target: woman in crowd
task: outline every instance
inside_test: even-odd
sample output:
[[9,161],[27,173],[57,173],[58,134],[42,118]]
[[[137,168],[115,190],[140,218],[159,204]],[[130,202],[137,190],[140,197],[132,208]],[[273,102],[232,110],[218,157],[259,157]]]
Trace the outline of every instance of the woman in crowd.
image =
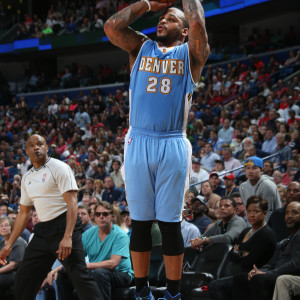
[[[272,256],[275,249],[276,239],[272,229],[266,224],[265,219],[268,208],[268,202],[259,196],[252,196],[248,198],[246,206],[247,211],[248,221],[252,226],[243,230],[239,236],[234,246],[229,254],[229,258],[231,261],[239,266],[241,272],[248,272],[252,269],[254,264],[259,268],[261,266],[268,262]],[[233,275],[210,282],[208,286],[208,291],[211,298],[215,300],[229,300],[232,298],[233,284]]]
[[117,225],[121,228],[127,233],[128,233],[128,228],[126,228],[124,221],[123,215],[121,215],[121,210],[119,206],[115,205],[113,205],[112,208],[114,217],[113,222],[113,223]]
[[285,199],[286,192],[286,188],[282,185],[277,185],[277,187],[280,197],[282,206],[283,208],[286,204],[286,197]]
[[[13,245],[12,250],[7,258],[7,264],[4,266],[0,266],[0,299],[5,299],[7,291],[11,286],[14,282],[16,271],[20,262],[22,261],[27,244],[23,238],[19,237]],[[4,239],[0,241],[0,249],[2,249],[9,238],[11,234],[14,223],[14,221],[7,217],[2,217],[0,220],[0,236]]]
[[97,197],[101,202],[102,196],[102,195],[104,188],[104,184],[102,180],[100,179],[95,179],[94,182],[94,189],[93,196]]

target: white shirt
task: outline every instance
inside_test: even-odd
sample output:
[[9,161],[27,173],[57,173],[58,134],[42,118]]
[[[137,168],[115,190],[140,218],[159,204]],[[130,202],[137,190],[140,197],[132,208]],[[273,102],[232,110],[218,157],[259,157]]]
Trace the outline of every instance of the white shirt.
[[67,204],[62,196],[65,192],[73,190],[77,192],[78,188],[73,173],[69,166],[65,163],[59,160],[52,158],[48,158],[45,164],[37,169],[33,168],[26,172],[22,179],[21,190],[21,198],[20,203],[21,205],[30,206],[34,205],[38,214],[40,220],[43,222],[51,220],[57,217],[67,211]]
[[[197,173],[193,171],[191,172],[190,183],[191,184],[193,184],[201,181],[205,181],[209,179],[209,173],[205,170],[201,168],[200,167],[200,171]],[[202,190],[201,189],[201,184],[195,186],[198,191]]]
[[27,160],[24,165],[22,162],[19,166],[22,176],[26,173],[30,164],[31,164],[29,160]]

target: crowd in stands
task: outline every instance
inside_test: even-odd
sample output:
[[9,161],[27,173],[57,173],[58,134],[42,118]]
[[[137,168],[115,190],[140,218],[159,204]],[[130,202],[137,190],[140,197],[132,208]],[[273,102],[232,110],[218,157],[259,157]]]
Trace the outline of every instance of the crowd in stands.
[[64,70],[58,73],[56,77],[52,78],[49,78],[44,71],[37,71],[32,73],[28,71],[25,72],[25,76],[22,85],[21,92],[32,92],[48,90],[66,89],[76,87],[85,87],[97,85],[104,84],[119,82],[129,82],[130,71],[128,64],[123,64],[118,70],[114,70],[109,66],[107,64],[103,65],[98,65],[96,69],[94,69],[88,66],[81,66],[74,62],[69,66],[65,66]]
[[[191,185],[183,215],[182,231],[185,238],[185,246],[191,245],[197,248],[224,242],[234,244],[237,237],[240,244],[243,238],[240,234],[251,236],[245,228],[254,224],[254,219],[249,218],[249,207],[258,205],[269,227],[273,229],[276,241],[286,238],[289,231],[285,226],[283,215],[290,202],[299,201],[300,155],[300,83],[297,74],[285,81],[285,63],[294,71],[298,70],[297,58],[286,62],[277,61],[275,57],[271,57],[269,63],[265,64],[257,58],[253,58],[249,67],[239,63],[229,64],[226,69],[209,66],[193,96],[192,106],[188,116],[187,135],[193,150]],[[100,89],[91,90],[88,94],[80,92],[76,98],[69,99],[67,95],[42,98],[35,107],[31,108],[24,97],[10,99],[9,104],[0,106],[0,218],[11,213],[17,214],[21,192],[21,178],[31,166],[25,151],[25,142],[30,135],[37,133],[44,136],[49,147],[49,156],[60,159],[69,165],[74,173],[79,188],[78,199],[82,224],[87,233],[96,224],[95,214],[111,213],[115,217],[111,224],[118,224],[130,236],[130,221],[121,171],[124,147],[123,142],[129,126],[129,95],[125,87],[105,96]],[[247,202],[252,196],[259,196],[263,199]],[[13,226],[8,219],[3,219],[5,223],[2,227]],[[27,230],[32,232],[33,220],[28,223]],[[0,235],[5,239],[9,233],[0,231]],[[271,257],[261,259],[260,267]],[[24,239],[28,240],[28,232],[23,232]],[[153,228],[158,240],[157,228]],[[261,160],[273,154],[271,158]],[[261,219],[259,225],[264,226]],[[248,264],[247,271],[251,271]]]
[[105,1],[94,1],[90,0],[88,1],[52,1],[46,16],[39,16],[35,14],[32,16],[25,14],[23,19],[18,25],[18,30],[15,39],[18,40],[30,38],[42,38],[50,35],[80,33],[96,31],[103,29],[103,25],[107,18],[117,11],[129,5],[129,2],[113,0]]

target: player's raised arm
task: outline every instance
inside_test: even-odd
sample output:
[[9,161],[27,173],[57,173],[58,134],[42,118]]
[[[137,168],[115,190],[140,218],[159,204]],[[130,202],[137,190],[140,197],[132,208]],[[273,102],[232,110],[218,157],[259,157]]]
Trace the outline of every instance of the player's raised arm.
[[204,66],[210,52],[210,48],[208,44],[208,39],[206,30],[205,25],[205,20],[204,11],[202,6],[199,0],[182,0],[182,3],[185,16],[189,24],[189,33],[188,37],[189,39],[188,43],[189,47],[191,62],[191,68],[192,74],[194,81],[198,81],[200,78],[203,66]]
[[141,33],[135,31],[131,28],[129,26],[132,22],[150,10],[153,11],[159,11],[164,9],[171,5],[172,1],[168,3],[161,3],[154,1],[148,1],[142,0],[125,8],[112,16],[105,22],[104,26],[104,30],[107,36],[113,44],[128,52],[130,55],[130,67],[134,64],[135,59],[144,41],[149,38]]

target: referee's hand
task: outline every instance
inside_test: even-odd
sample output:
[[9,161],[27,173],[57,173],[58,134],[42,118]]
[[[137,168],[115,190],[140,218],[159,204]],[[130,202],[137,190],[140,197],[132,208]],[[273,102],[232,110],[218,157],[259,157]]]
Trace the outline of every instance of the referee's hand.
[[6,258],[9,254],[11,252],[12,248],[11,246],[6,244],[0,251],[0,264],[2,265],[6,265],[7,263]]
[[64,236],[59,245],[59,248],[57,252],[56,252],[58,255],[58,259],[63,261],[66,258],[71,254],[72,246],[72,238],[67,236]]

